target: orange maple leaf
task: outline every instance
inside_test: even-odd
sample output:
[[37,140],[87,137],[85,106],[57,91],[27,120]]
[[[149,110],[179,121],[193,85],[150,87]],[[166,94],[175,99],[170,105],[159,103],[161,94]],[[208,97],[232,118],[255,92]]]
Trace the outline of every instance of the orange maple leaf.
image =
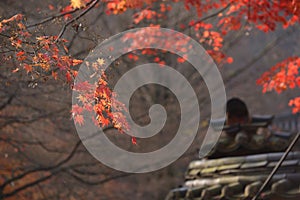
[[72,61],[72,65],[75,66],[80,64],[84,61],[83,60],[73,59]]
[[58,73],[54,71],[52,71],[52,76],[56,81],[58,77]]
[[85,4],[84,0],[70,0],[70,3],[73,8],[75,9],[79,8],[77,9],[83,8],[87,5]]
[[25,69],[27,73],[31,72],[32,70],[32,65],[24,64],[23,68]]
[[68,83],[69,81],[69,84],[72,80],[72,76],[70,72],[68,70],[66,73],[66,79]]

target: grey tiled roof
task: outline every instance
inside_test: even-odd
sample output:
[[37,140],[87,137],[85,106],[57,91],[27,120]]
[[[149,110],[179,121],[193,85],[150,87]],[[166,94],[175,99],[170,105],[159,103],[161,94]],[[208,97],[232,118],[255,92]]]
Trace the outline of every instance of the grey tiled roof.
[[[274,166],[281,157],[283,153],[268,153],[248,156],[244,156],[206,160],[196,160],[191,162],[186,173],[186,180],[181,188],[171,190],[166,199],[168,200],[191,199],[195,200],[226,199],[248,199],[254,196],[262,184],[266,179]],[[300,184],[300,152],[291,152],[286,159],[278,172],[273,177],[265,192],[262,194],[265,198],[269,196],[275,195],[281,199],[300,198],[300,192],[299,188]]]
[[[189,165],[185,175],[185,181],[181,187],[171,190],[165,200],[213,200],[217,199],[224,200],[249,200],[255,195],[269,175],[284,153],[285,152],[273,152],[277,149],[277,145],[276,148],[267,149],[263,147],[257,149],[237,148],[233,148],[228,151],[222,152],[215,149],[212,154],[205,159],[192,161]],[[300,152],[296,151],[289,153],[279,169],[261,194],[260,199],[283,200],[300,199]],[[290,133],[300,131],[300,122],[299,124],[300,115],[284,115],[275,118],[272,116],[252,117],[253,123],[244,128],[251,128],[262,125],[266,127],[275,121],[275,125],[283,130],[287,130],[288,135],[282,135],[282,131],[278,136],[276,136],[288,141],[293,137]],[[218,120],[213,122],[213,126],[217,129],[223,126],[224,120]],[[225,127],[225,131],[239,131],[241,127]],[[290,142],[284,142],[286,146]]]

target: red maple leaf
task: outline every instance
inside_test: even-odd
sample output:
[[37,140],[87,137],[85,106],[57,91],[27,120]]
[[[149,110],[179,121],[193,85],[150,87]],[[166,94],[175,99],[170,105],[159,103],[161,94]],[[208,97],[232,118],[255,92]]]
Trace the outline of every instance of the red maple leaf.
[[75,123],[80,125],[81,127],[84,123],[84,119],[82,115],[75,115],[74,119]]
[[137,141],[135,137],[132,137],[131,140],[132,144],[137,145]]

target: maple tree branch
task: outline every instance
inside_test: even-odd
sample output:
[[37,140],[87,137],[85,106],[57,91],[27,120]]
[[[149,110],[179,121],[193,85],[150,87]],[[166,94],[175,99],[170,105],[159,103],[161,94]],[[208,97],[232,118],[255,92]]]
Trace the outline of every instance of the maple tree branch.
[[20,187],[8,193],[1,194],[1,192],[0,195],[1,195],[0,198],[1,199],[7,198],[13,196],[22,191],[28,188],[45,181],[49,179],[60,171],[56,171],[58,172],[52,172],[51,174],[36,180]]
[[0,33],[0,36],[10,39],[8,38],[12,38],[10,36],[2,33]]
[[[23,145],[21,144],[29,145],[33,145],[31,146],[37,145],[41,148],[48,152],[53,153],[65,154],[66,152],[61,150],[55,149],[53,147],[53,149],[47,146],[41,141],[37,139],[34,141],[20,140],[8,138],[1,138],[0,136],[0,141],[6,142],[6,143],[10,144],[14,143],[18,145]],[[15,147],[18,148],[18,146]],[[20,150],[19,152],[21,152]]]
[[228,4],[228,5],[216,12],[211,14],[211,15],[206,16],[196,21],[195,21],[193,25],[189,25],[190,27],[196,25],[198,23],[205,21],[209,19],[217,16],[221,13],[228,9],[230,7],[231,3]]
[[[59,13],[44,19],[39,22],[32,24],[26,26],[26,28],[30,28],[46,23],[51,21],[52,20],[57,19],[55,18],[60,18],[66,15],[74,13],[79,10],[81,9],[78,8],[77,8],[73,9],[73,10],[61,13]],[[92,2],[93,4],[93,0],[89,2],[85,5],[88,6],[89,6]]]
[[30,162],[36,164],[36,165],[39,163],[37,163],[30,157],[20,149],[20,145],[15,144],[14,142],[10,140],[6,140],[1,138],[0,140],[7,142],[7,144],[11,145],[13,148],[17,150],[18,154],[22,157],[23,157]]
[[245,33],[245,27],[247,23],[248,22],[244,23],[239,31],[234,34],[234,36],[232,36],[233,38],[229,40],[229,42],[225,44],[224,45],[222,49],[225,52],[233,46],[242,39]]
[[77,8],[75,9],[74,9],[70,11],[57,14],[53,16],[51,16],[40,21],[36,23],[32,24],[26,26],[26,28],[30,28],[46,23],[51,21],[57,18],[63,17],[63,16],[74,13],[80,9]]
[[[264,56],[277,45],[279,41],[281,41],[283,37],[284,37],[288,34],[295,32],[295,29],[293,29],[286,32],[285,32],[278,37],[272,41],[256,56],[248,63],[244,65],[245,66],[237,70],[232,74],[229,76],[224,78],[224,82],[226,85],[231,83],[233,80],[235,78],[243,73],[253,66],[253,64],[254,64]],[[206,105],[208,104],[210,100],[204,97],[200,102],[204,102],[201,104]],[[242,35],[238,36],[239,37]],[[229,46],[231,46],[230,44]]]
[[[71,159],[75,154],[77,151],[77,150],[82,142],[82,140],[78,140],[74,146],[72,150],[67,157],[62,160],[56,164],[52,166],[44,167],[40,167],[33,169],[27,171],[6,181],[1,185],[0,186],[0,191],[4,188],[9,184],[15,181],[19,180],[28,175],[36,172],[45,171],[50,171],[55,169],[58,168],[66,163],[71,160]],[[115,127],[110,126],[105,128],[102,130],[105,131],[112,129]],[[90,139],[96,135],[98,134],[96,133],[91,136],[83,139],[84,140]]]
[[69,161],[74,155],[76,151],[80,145],[81,144],[81,140],[79,140],[75,145],[69,155],[64,159],[56,164],[52,166],[44,167],[40,167],[30,170],[27,171],[21,174],[6,181],[0,186],[0,190],[5,187],[9,184],[22,178],[32,173],[34,173],[40,171],[49,171],[59,167]]
[[60,110],[43,114],[33,118],[29,119],[24,118],[22,119],[16,117],[12,117],[4,116],[7,120],[4,123],[0,124],[0,128],[3,128],[11,124],[18,123],[26,124],[31,123],[32,123],[41,119],[48,118],[46,117],[57,115],[55,114],[60,113],[64,111],[66,109],[60,109]]
[[59,34],[58,35],[56,40],[54,41],[56,42],[62,37],[67,27],[68,26],[75,21],[81,18],[82,17],[92,9],[99,1],[100,0],[95,0],[93,1],[92,1],[90,5],[88,5],[84,11],[83,11],[78,15],[72,19],[66,22],[66,24],[64,24]]
[[5,101],[7,102],[5,102],[1,105],[0,106],[0,110],[4,109],[6,106],[10,104],[15,96],[16,95],[12,95]]
[[[1,200],[15,195],[24,190],[26,190],[26,189],[39,184],[45,181],[46,181],[51,178],[55,175],[56,175],[61,172],[63,172],[71,167],[76,167],[76,165],[75,165],[68,167],[64,167],[53,169],[49,171],[50,173],[49,175],[45,176],[31,182],[19,187],[12,191],[8,193],[1,193],[2,187],[0,189],[0,198]],[[113,180],[113,178],[110,179],[108,178],[101,181],[104,183],[107,182],[111,180]],[[83,165],[87,165],[86,163]],[[92,164],[95,165],[95,163]]]
[[[98,185],[106,183],[110,181],[125,177],[133,175],[133,174],[128,173],[124,173],[116,175],[110,176],[99,181],[94,181],[94,182],[86,180],[72,173],[67,169],[70,167],[65,167],[67,168],[60,168],[52,170],[51,170],[49,175],[42,177],[36,180],[17,188],[14,190],[8,193],[1,193],[0,191],[0,198],[1,200],[15,195],[20,192],[26,189],[39,184],[43,182],[48,180],[59,173],[64,172],[68,174],[76,180],[87,185]],[[1,192],[1,187],[0,190]]]
[[278,37],[276,38],[268,44],[266,46],[258,55],[254,56],[254,57],[251,61],[244,65],[245,66],[237,70],[229,76],[225,78],[224,79],[224,83],[226,83],[226,84],[231,82],[233,78],[239,75],[240,75],[251,68],[251,67],[254,64],[264,56],[278,44],[286,35],[289,35],[297,30],[294,29],[292,29],[290,30],[285,32]]
[[[89,38],[87,38],[80,36],[80,33],[82,32],[77,31],[76,32],[72,37],[73,38],[69,40],[67,47],[67,49],[70,49],[72,46],[76,38],[85,39],[89,40],[96,43],[94,44],[96,45],[98,44],[98,40],[93,39]],[[101,19],[103,19],[100,17],[106,13],[102,11],[106,8],[103,6],[102,5],[99,9],[99,12],[98,17],[95,18],[93,22],[92,22],[87,26],[90,26],[91,27],[96,25],[96,21],[97,22]],[[87,52],[89,52],[89,50],[84,50]],[[73,57],[78,57],[74,55],[73,55]]]
[[[31,187],[43,182],[51,178],[55,175],[61,172],[66,172],[70,175],[76,180],[83,183],[90,185],[96,185],[103,184],[112,180],[120,178],[131,175],[132,174],[121,174],[105,178],[99,181],[87,181],[76,175],[68,171],[71,169],[77,166],[85,166],[89,164],[87,163],[79,164],[63,167],[62,166],[72,159],[81,143],[82,143],[82,140],[78,140],[72,150],[66,158],[56,164],[52,166],[46,167],[40,167],[33,169],[27,171],[22,174],[21,174],[6,181],[0,186],[0,198],[1,200],[15,195],[24,190]],[[18,181],[28,175],[38,172],[42,172],[42,171],[46,172],[46,171],[50,172],[50,175],[47,175],[36,180],[19,187],[14,190],[9,192],[10,193],[3,193],[4,188],[10,183]],[[106,131],[110,129],[113,129],[115,127],[110,126],[103,129]],[[90,137],[84,138],[83,140],[90,139],[97,134],[94,134]],[[96,164],[92,164],[93,166]]]

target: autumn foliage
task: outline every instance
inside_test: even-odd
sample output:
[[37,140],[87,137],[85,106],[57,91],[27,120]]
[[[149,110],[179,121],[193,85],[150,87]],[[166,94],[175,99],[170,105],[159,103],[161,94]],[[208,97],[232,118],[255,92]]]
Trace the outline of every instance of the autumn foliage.
[[[95,125],[104,128],[113,128],[122,133],[131,130],[123,113],[128,112],[123,103],[118,100],[118,95],[112,90],[109,80],[109,75],[103,70],[104,66],[108,61],[106,57],[99,56],[95,61],[89,63],[70,53],[71,39],[67,33],[72,30],[76,34],[81,27],[80,19],[88,15],[91,10],[99,14],[103,14],[109,17],[122,17],[126,14],[130,15],[130,28],[141,27],[164,27],[166,23],[176,31],[186,33],[204,47],[219,67],[235,62],[234,56],[228,55],[224,52],[225,40],[233,33],[243,30],[256,29],[266,34],[279,29],[285,30],[291,27],[299,25],[300,19],[300,0],[294,0],[167,0],[163,1],[151,0],[62,0],[59,5],[51,4],[44,6],[50,14],[39,21],[20,13],[15,13],[11,16],[1,16],[0,23],[0,39],[1,61],[9,63],[8,71],[11,76],[18,77],[26,77],[32,82],[37,80],[58,82],[77,93],[77,104],[72,106],[70,112],[77,126],[85,126],[85,114],[91,114]],[[9,154],[1,154],[0,161],[1,165],[0,184],[0,199],[5,199],[21,193],[34,185],[38,185],[48,180],[60,171],[69,172],[69,168],[64,166],[74,155],[80,143],[77,143],[71,152],[61,161],[50,167],[37,165],[24,166],[20,159],[24,146],[18,145],[10,138],[6,138],[1,134],[0,147],[0,152],[14,152],[17,157],[7,161]],[[272,66],[255,82],[261,86],[264,93],[274,91],[279,93],[300,87],[300,77],[299,73],[300,61],[299,55],[293,55]],[[150,49],[130,52],[125,56],[129,61],[136,62],[143,56],[149,56],[150,60],[162,65],[166,64],[162,51]],[[75,81],[81,64],[88,65],[101,75],[94,85],[87,81]],[[175,46],[180,47],[183,57],[176,57],[177,65],[184,65],[191,50],[188,41],[165,40],[165,48]],[[157,40],[145,41],[146,35],[140,32],[140,36],[128,34],[123,38],[124,42],[133,41],[128,49],[137,47],[139,43],[156,44]],[[294,113],[300,112],[300,97],[296,97],[288,102]],[[176,9],[185,14],[193,13],[185,19],[170,19],[174,17],[168,14]],[[16,199],[46,199],[36,192],[32,192],[33,196],[24,197],[25,195],[16,196]],[[90,177],[84,180],[76,175],[75,179],[93,185],[101,181],[90,181]],[[58,28],[49,33],[43,29],[52,24]],[[75,199],[67,194],[65,198],[51,194],[49,198]],[[19,108],[13,111],[26,114],[26,109]],[[16,119],[12,117],[7,120],[19,120],[27,126],[28,121]],[[5,105],[0,105],[0,113],[3,114]],[[133,136],[131,142],[138,145],[138,141]],[[2,97],[9,103],[12,97]],[[94,175],[94,171],[88,171],[83,173]],[[80,172],[82,166],[73,171]],[[87,198],[83,190],[83,199]],[[9,87],[9,80],[4,87]],[[3,66],[0,70],[8,70]],[[5,119],[1,115],[1,120]],[[40,145],[46,145],[36,142]]]
[[[295,0],[277,0],[273,1],[265,0],[208,0],[204,1],[194,0],[186,0],[182,1],[174,0],[164,1],[146,0],[70,0],[69,4],[60,10],[57,15],[36,24],[28,24],[24,15],[17,14],[0,22],[0,33],[4,40],[0,47],[11,50],[4,55],[7,60],[16,59],[18,66],[10,70],[13,74],[23,71],[30,75],[47,79],[51,78],[68,82],[74,90],[79,91],[88,90],[93,87],[86,82],[72,84],[76,76],[78,67],[83,61],[68,54],[68,40],[63,37],[66,28],[93,8],[97,9],[104,5],[106,15],[119,15],[128,11],[133,12],[132,19],[133,26],[151,26],[160,27],[159,20],[168,20],[167,14],[177,3],[187,12],[196,9],[197,15],[187,23],[179,23],[174,25],[174,29],[180,31],[190,27],[192,37],[203,45],[218,64],[221,65],[234,62],[234,58],[226,55],[222,52],[224,38],[229,33],[243,28],[254,27],[265,32],[273,31],[279,27],[287,28],[299,23],[300,9],[300,2]],[[79,95],[80,105],[73,105],[72,114],[76,123],[80,125],[84,124],[83,112],[96,112],[98,117],[95,119],[95,123],[101,126],[107,126],[111,125],[121,131],[130,129],[121,111],[125,107],[116,99],[116,95],[112,92],[106,79],[105,72],[102,72],[103,76],[98,82],[96,91],[91,91],[89,96]],[[298,57],[291,57],[272,67],[256,82],[263,86],[263,92],[274,90],[280,93],[288,88],[292,89],[300,86],[299,69],[300,62]],[[32,27],[49,23],[55,18],[62,18],[66,23],[58,34],[45,36],[33,31]],[[159,52],[151,50],[144,50],[142,54],[153,54],[153,61],[162,64],[166,64],[159,56]],[[293,112],[298,112],[300,108],[299,99],[291,100],[290,105],[295,107]],[[101,66],[105,61],[102,57],[98,62],[92,64],[101,71]],[[138,61],[139,56],[133,52],[127,58]],[[185,56],[176,60],[180,63],[185,62]],[[213,17],[218,21],[211,23],[206,21]],[[55,6],[49,5],[49,10],[56,10]],[[184,47],[185,51],[189,51],[188,47]],[[172,41],[166,45],[172,45]]]
[[[291,57],[279,63],[272,67],[269,71],[265,72],[257,82],[258,84],[263,86],[263,93],[274,90],[278,93],[282,93],[284,91],[288,89],[293,89],[297,87],[300,87],[300,79],[299,72],[300,62],[300,58],[298,57]],[[293,111],[293,113],[296,113],[300,111],[300,98],[296,97],[295,99],[290,100],[289,106],[294,106]]]

